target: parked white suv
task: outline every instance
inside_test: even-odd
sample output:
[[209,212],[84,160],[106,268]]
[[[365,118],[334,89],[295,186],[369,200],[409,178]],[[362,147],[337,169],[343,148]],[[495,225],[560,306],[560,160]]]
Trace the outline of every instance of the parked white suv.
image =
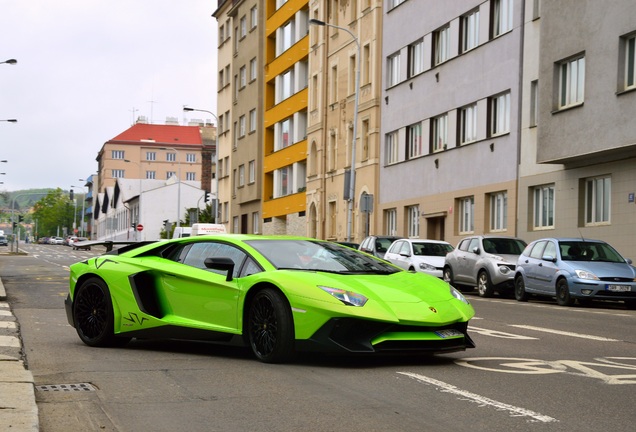
[[485,236],[473,236],[462,239],[454,250],[446,255],[444,267],[444,280],[453,285],[477,287],[479,295],[483,297],[490,297],[495,293],[510,295],[514,293],[514,279],[516,264],[519,256],[526,247],[526,242],[518,238],[487,235]]

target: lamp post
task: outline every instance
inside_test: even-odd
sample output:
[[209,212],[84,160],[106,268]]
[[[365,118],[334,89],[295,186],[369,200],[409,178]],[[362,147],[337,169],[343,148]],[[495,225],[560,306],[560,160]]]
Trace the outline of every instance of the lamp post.
[[178,164],[178,177],[177,206],[177,217],[176,226],[180,228],[180,198],[181,192],[180,194],[181,188],[181,167],[179,155],[179,151],[176,149],[172,147],[162,147],[159,149],[164,150],[171,150],[175,151]]
[[[218,138],[217,136],[215,147],[215,156],[214,160],[215,164],[215,193],[214,220],[214,224],[218,223],[218,207],[219,203],[218,194],[218,148]],[[210,114],[215,119],[217,126],[217,130],[218,132],[219,121],[217,116],[213,113],[211,111],[184,106],[183,109],[184,112],[193,112],[191,111],[204,112]]]
[[[142,187],[141,164],[124,158],[124,162],[136,164],[139,168],[139,184],[138,207],[138,214],[137,223],[140,224],[141,222],[141,209]],[[138,241],[142,241],[142,235],[141,231],[136,230],[136,226],[135,229],[137,233],[137,239]]]
[[8,64],[13,65],[17,64],[17,60],[15,59],[10,59],[0,62],[0,64]]
[[0,119],[0,121],[13,123],[17,123],[19,121],[16,119]]
[[355,170],[356,158],[356,143],[358,119],[359,101],[360,60],[361,50],[358,38],[347,28],[327,23],[323,21],[315,19],[310,19],[308,24],[331,27],[347,32],[352,38],[356,45],[357,50],[356,67],[355,94],[353,128],[351,155],[351,166],[349,174],[348,212],[347,213],[347,241],[352,241],[352,227],[356,174]]
[[[80,231],[81,237],[85,236],[84,224],[85,220],[85,207],[86,193],[84,193],[82,201],[82,208],[81,227]],[[86,186],[70,186],[73,187],[80,187],[87,190]],[[83,182],[86,180],[82,179],[78,179],[79,181]]]

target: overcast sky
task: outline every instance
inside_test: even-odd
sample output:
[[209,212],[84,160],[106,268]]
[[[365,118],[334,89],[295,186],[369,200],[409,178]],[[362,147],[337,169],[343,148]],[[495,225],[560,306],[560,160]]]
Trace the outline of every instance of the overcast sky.
[[212,118],[204,113],[183,113],[183,105],[216,112],[216,76],[217,22],[212,16],[218,0],[0,0],[0,60],[17,59],[17,65],[0,64],[0,120],[17,119],[17,123],[0,122],[0,159],[9,161],[0,165],[0,190],[10,191],[46,187],[68,189],[97,170],[96,155],[104,143],[129,128],[137,117],[144,116],[153,123],[164,124],[166,117],[177,117],[182,125],[190,118]]

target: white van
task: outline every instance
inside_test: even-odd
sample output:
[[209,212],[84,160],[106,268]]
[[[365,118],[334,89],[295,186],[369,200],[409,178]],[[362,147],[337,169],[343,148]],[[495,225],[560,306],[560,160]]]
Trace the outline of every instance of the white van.
[[191,235],[193,236],[213,234],[226,233],[225,227],[223,224],[203,223],[196,223],[192,225]]
[[190,227],[176,227],[174,230],[172,239],[188,237],[191,236],[192,228]]

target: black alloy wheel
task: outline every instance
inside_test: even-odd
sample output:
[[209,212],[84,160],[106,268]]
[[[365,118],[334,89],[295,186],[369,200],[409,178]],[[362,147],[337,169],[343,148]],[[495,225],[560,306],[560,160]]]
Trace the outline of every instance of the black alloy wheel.
[[271,288],[265,288],[256,294],[250,303],[247,322],[247,328],[250,347],[257,358],[261,361],[267,363],[280,363],[288,361],[293,357],[294,347],[294,331],[291,310],[285,298],[278,291]]

